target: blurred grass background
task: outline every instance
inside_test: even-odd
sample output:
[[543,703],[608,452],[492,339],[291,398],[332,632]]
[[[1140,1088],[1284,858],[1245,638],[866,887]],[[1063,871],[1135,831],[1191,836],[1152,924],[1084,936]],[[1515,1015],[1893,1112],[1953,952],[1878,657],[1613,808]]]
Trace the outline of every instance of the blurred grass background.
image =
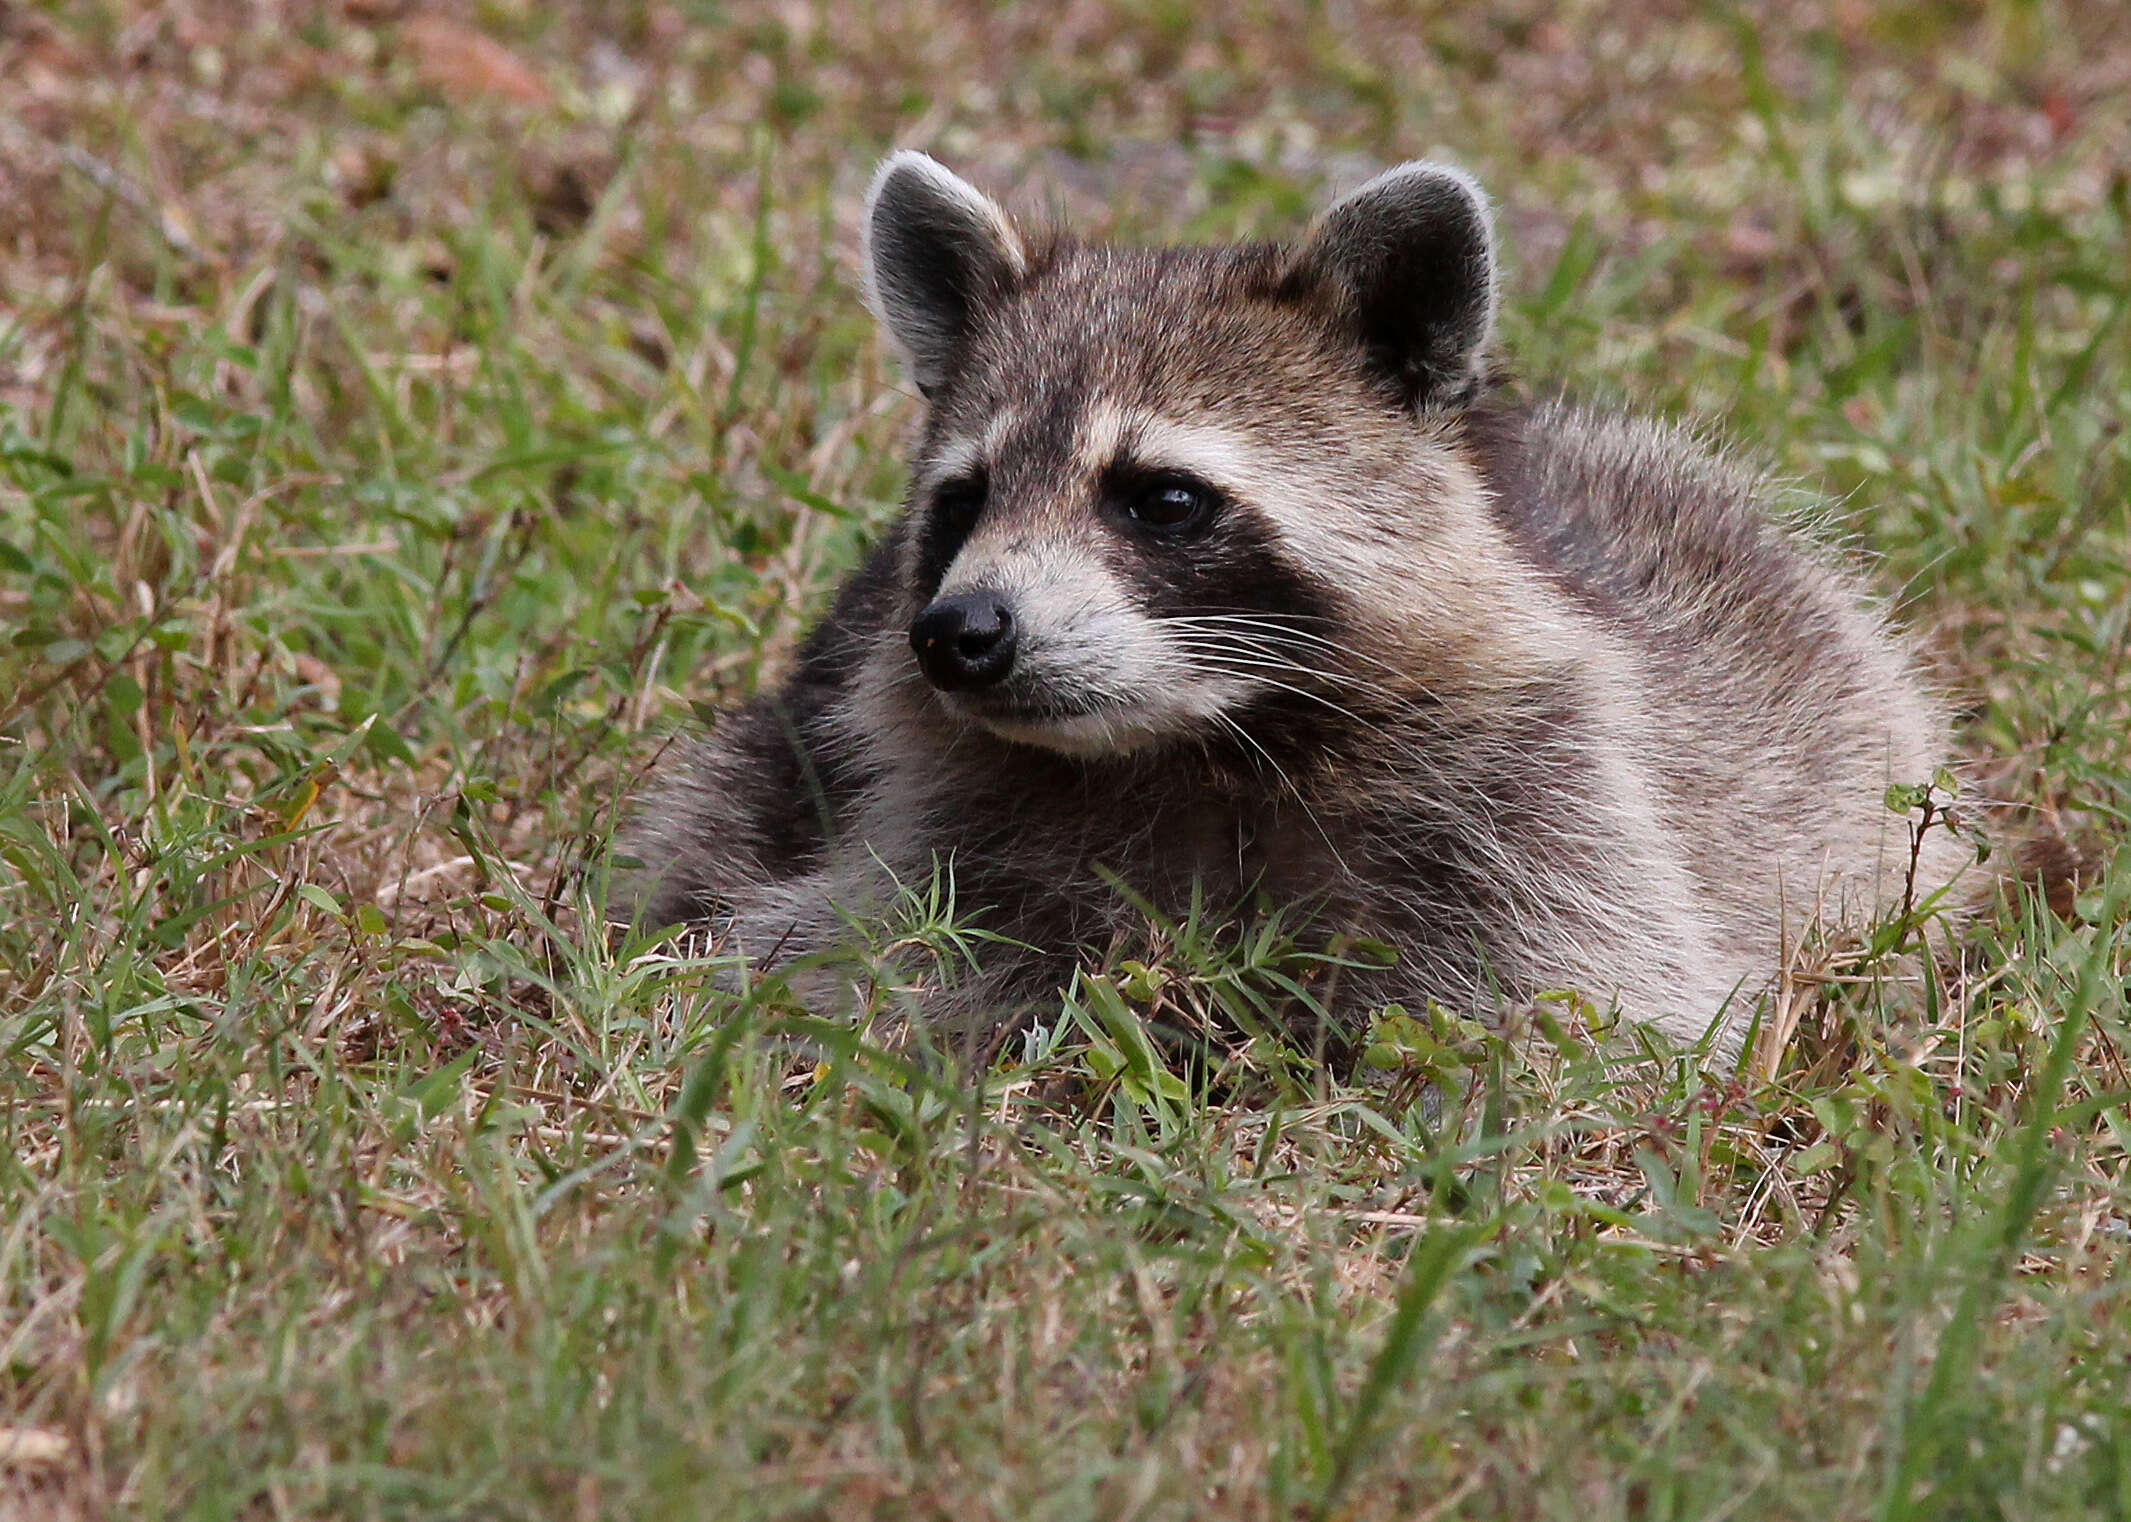
[[[10,1516],[2073,1517],[2131,1513],[2124,904],[2131,730],[2131,332],[2131,31],[2116,0],[1367,4],[790,4],[0,3],[0,1508]],[[946,1074],[809,1025],[774,985],[721,995],[700,960],[598,930],[606,841],[624,797],[676,725],[767,680],[897,497],[912,405],[857,299],[855,216],[871,165],[894,145],[925,147],[1029,214],[1128,239],[1284,236],[1331,190],[1420,153],[1467,165],[1501,202],[1512,381],[1707,421],[1832,496],[1959,701],[1976,786],[2079,842],[2092,869],[2068,916],[2010,903],[1915,1015],[1873,961],[1832,963],[1771,1072],[1715,1075],[1618,1030],[1557,1051],[1539,1021],[1498,1034],[1419,1018],[1380,1032],[1385,1072],[1350,1086],[1264,1041],[1230,1050],[1213,1083],[1170,1072],[1144,1029],[1179,1012],[1243,1011],[1310,947],[1177,926],[987,1073]]]

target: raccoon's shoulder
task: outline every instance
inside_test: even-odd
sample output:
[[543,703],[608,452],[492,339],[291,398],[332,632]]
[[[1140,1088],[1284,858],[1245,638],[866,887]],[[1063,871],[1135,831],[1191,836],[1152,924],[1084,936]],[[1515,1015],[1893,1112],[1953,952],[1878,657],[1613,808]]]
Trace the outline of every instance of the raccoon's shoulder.
[[1475,463],[1489,490],[1491,509],[1516,546],[1576,601],[1601,614],[1643,622],[1740,603],[1795,600],[1808,586],[1832,592],[1845,580],[1826,551],[1766,476],[1681,426],[1555,400],[1523,406],[1485,406],[1468,415],[1466,436]]

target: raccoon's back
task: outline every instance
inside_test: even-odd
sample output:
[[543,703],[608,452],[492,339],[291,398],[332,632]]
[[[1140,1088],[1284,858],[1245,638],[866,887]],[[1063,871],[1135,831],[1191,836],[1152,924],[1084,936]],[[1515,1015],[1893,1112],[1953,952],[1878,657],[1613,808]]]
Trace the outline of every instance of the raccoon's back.
[[[1866,585],[1777,501],[1767,481],[1676,427],[1551,403],[1476,417],[1472,437],[1502,522],[1516,546],[1594,626],[1631,652],[1641,682],[1624,727],[1668,796],[1669,810],[1698,875],[1736,904],[1810,901],[1821,881],[1870,882],[1881,901],[1906,865],[1906,830],[1881,801],[1888,782],[1921,782],[1946,755],[1946,723],[1906,644],[1870,604]],[[1951,870],[1951,844],[1933,842],[1933,877]]]
[[1638,639],[1732,640],[1749,632],[1813,640],[1810,607],[1832,591],[1840,604],[1853,600],[1845,579],[1798,528],[1771,513],[1767,484],[1679,427],[1552,402],[1529,408],[1477,412],[1467,424],[1502,522],[1516,546],[1583,610]]

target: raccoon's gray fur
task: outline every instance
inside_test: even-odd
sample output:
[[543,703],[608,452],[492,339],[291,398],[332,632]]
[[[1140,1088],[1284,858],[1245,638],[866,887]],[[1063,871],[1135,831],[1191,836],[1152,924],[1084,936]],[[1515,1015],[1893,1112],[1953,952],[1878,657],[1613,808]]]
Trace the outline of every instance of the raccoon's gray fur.
[[[994,203],[927,157],[901,152],[876,177],[866,212],[868,297],[927,401],[906,513],[844,587],[780,691],[732,714],[673,766],[643,811],[630,846],[647,865],[646,918],[707,923],[748,953],[786,958],[834,945],[905,885],[950,869],[959,904],[1011,941],[984,947],[981,973],[930,995],[926,1015],[970,1035],[1055,996],[1077,960],[1143,923],[1105,870],[1166,913],[1265,895],[1396,947],[1397,965],[1347,995],[1484,1010],[1547,989],[1574,988],[1676,1035],[1735,1051],[1774,972],[1809,923],[1858,919],[1900,898],[1911,857],[1906,825],[1882,801],[1888,783],[1922,781],[1948,757],[1945,723],[1907,654],[1847,571],[1776,512],[1761,479],[1674,428],[1553,403],[1514,407],[1489,396],[1485,355],[1497,298],[1490,211],[1471,179],[1435,163],[1397,167],[1330,207],[1301,244],[1144,250],[1024,238]],[[1927,831],[1920,893],[1954,877],[1965,848]]]

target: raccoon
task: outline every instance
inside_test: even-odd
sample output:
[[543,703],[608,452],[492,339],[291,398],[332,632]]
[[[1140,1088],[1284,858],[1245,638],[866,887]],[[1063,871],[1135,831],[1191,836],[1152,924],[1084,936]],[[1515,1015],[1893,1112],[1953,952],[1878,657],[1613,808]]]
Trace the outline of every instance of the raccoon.
[[1884,801],[1887,785],[1927,779],[1948,757],[1947,724],[1909,653],[1848,570],[1782,511],[1764,480],[1683,430],[1556,401],[1505,401],[1488,364],[1499,290],[1490,203],[1471,177],[1436,162],[1402,164],[1329,205],[1298,244],[1140,249],[1025,235],[990,198],[927,156],[898,152],[874,177],[863,220],[867,299],[925,403],[905,512],[844,585],[779,690],[731,713],[667,767],[632,833],[650,921],[703,924],[749,955],[787,959],[836,948],[908,884],[950,873],[958,903],[993,933],[972,976],[936,980],[919,1012],[949,1033],[976,1038],[1056,996],[1080,961],[1190,904],[1306,904],[1319,923],[1393,946],[1392,967],[1342,984],[1336,1019],[1386,999],[1486,1013],[1549,989],[1575,990],[1678,1038],[1735,1055],[1772,976],[1809,923],[1853,921],[1954,879],[1969,854],[1943,831],[1913,837]]

